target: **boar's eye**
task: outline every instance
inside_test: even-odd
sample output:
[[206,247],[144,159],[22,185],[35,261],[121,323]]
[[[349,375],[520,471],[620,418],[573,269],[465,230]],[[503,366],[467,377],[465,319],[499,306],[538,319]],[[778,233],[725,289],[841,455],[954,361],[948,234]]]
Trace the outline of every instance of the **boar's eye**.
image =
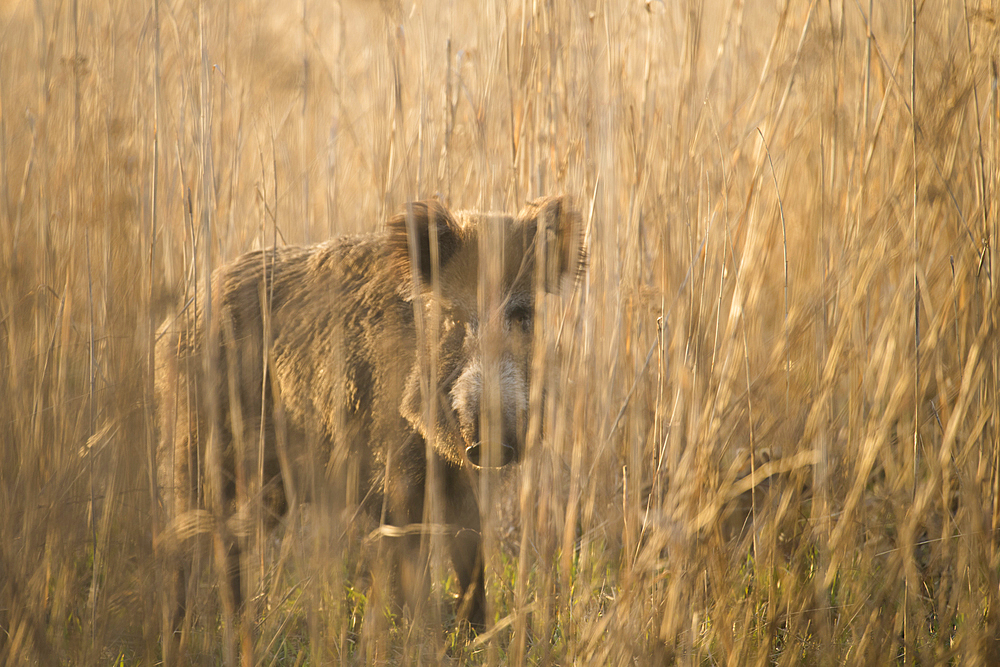
[[523,333],[528,333],[532,330],[533,320],[533,313],[531,305],[519,305],[514,307],[509,311],[508,318],[511,326],[520,328]]

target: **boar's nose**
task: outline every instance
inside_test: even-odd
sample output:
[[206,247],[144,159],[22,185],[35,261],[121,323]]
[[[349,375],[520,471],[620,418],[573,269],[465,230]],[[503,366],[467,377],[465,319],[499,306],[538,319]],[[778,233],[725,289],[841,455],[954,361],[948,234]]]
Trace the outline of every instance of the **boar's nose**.
[[[498,465],[491,467],[500,468],[506,466],[516,460],[516,448],[505,442],[501,444],[500,461]],[[480,464],[483,451],[481,444],[477,443],[466,448],[466,454],[468,461],[476,468],[481,470],[484,466]]]

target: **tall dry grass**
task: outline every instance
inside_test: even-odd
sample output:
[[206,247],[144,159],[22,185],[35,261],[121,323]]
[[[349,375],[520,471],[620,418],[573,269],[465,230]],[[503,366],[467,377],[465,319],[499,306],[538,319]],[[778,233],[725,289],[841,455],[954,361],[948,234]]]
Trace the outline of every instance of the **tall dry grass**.
[[[257,664],[434,660],[526,664],[995,664],[1000,658],[1000,376],[997,322],[1000,8],[991,0],[815,2],[720,0],[558,3],[228,2],[38,2],[0,6],[0,645],[8,664],[155,664],[161,656],[163,573],[156,567],[152,350],[155,326],[195,292],[209,270],[247,249],[378,228],[405,200],[438,193],[454,207],[516,209],[529,197],[562,191],[575,195],[585,215],[591,258],[583,289],[545,312],[563,360],[556,377],[560,404],[504,502],[518,510],[491,521],[488,581],[494,629],[469,644],[442,630],[415,636],[383,620],[351,563],[303,530],[286,534],[290,566],[277,578],[263,560],[256,585],[265,609],[255,635]],[[193,603],[200,623],[193,655],[205,665],[226,660],[218,603],[206,580]]]

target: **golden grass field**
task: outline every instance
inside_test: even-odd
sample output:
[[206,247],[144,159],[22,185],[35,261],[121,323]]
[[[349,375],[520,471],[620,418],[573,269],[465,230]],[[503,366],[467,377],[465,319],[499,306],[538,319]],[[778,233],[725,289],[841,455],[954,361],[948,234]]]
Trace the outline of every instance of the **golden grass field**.
[[[489,631],[471,641],[451,631],[448,570],[441,564],[434,599],[444,620],[413,633],[388,617],[348,551],[307,528],[292,530],[259,561],[255,589],[261,611],[244,665],[382,664],[995,665],[1000,659],[1000,260],[994,252],[1000,238],[1000,9],[995,0],[702,0],[603,2],[342,2],[3,0],[0,11],[0,660],[11,665],[153,665],[162,660],[163,574],[158,566],[152,352],[156,327],[203,283],[206,271],[250,249],[376,229],[407,200],[439,194],[451,207],[516,210],[529,198],[561,191],[575,196],[587,226],[590,263],[579,291],[548,308],[546,330],[560,348],[559,409],[550,409],[544,437],[487,525]],[[231,630],[208,575],[198,589],[190,659],[204,665],[234,663]]]

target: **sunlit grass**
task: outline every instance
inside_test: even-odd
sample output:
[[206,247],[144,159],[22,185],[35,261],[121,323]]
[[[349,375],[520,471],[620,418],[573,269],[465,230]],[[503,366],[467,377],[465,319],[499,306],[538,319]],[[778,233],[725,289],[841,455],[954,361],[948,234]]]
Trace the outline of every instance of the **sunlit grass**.
[[[1000,123],[997,64],[1000,19],[991,3],[692,1],[599,3],[185,2],[110,3],[41,1],[0,6],[0,659],[9,664],[156,664],[162,657],[164,574],[158,563],[152,363],[155,328],[197,292],[208,270],[249,249],[377,229],[407,200],[439,194],[451,207],[516,210],[529,198],[563,191],[574,196],[586,222],[590,260],[582,286],[540,312],[558,368],[551,376],[545,435],[489,517],[488,597],[493,629],[474,639],[454,626],[453,577],[439,558],[430,619],[418,632],[390,612],[373,545],[293,525],[253,563],[251,582],[261,612],[253,634],[255,664],[401,663],[538,664],[996,664],[1000,659],[1000,417],[997,260]],[[223,621],[206,550],[195,598],[191,653],[199,664],[222,664]]]

